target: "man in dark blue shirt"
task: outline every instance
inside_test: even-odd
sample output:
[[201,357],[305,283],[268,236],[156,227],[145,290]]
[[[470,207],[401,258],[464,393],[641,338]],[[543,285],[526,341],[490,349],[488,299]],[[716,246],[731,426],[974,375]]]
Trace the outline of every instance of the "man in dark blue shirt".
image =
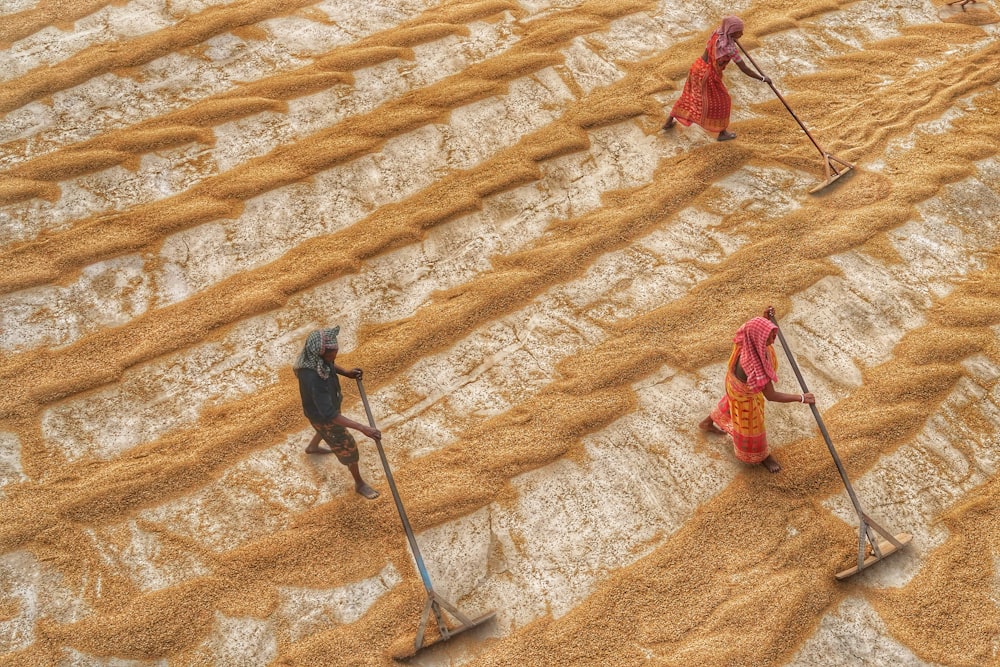
[[[347,428],[359,431],[368,437],[377,440],[382,436],[379,430],[348,418],[340,413],[342,394],[338,375],[353,378],[361,378],[361,369],[346,370],[336,365],[335,361],[339,348],[337,341],[339,327],[314,331],[309,334],[302,352],[293,366],[297,377],[304,414],[317,432],[306,448],[307,453],[334,453],[342,464],[346,465],[354,478],[356,492],[368,499],[376,499],[380,494],[362,479],[358,468],[359,454],[357,444]],[[319,447],[320,440],[324,440],[331,449],[326,450]]]

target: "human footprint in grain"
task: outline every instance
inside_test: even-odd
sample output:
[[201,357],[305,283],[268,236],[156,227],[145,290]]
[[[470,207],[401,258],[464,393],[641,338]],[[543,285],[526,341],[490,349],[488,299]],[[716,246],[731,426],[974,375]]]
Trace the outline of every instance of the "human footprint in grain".
[[[317,330],[309,334],[303,349],[294,365],[304,413],[316,432],[305,451],[311,454],[321,454],[334,453],[340,462],[348,468],[354,480],[356,492],[368,499],[376,499],[380,494],[363,480],[358,467],[359,455],[357,444],[347,428],[357,430],[373,440],[379,440],[382,436],[378,429],[352,420],[340,413],[342,394],[338,374],[354,379],[362,377],[362,370],[358,368],[347,370],[335,364],[335,360],[339,350],[337,339],[339,327]],[[320,440],[326,441],[329,449],[319,448]]]
[[767,306],[762,317],[755,317],[740,327],[735,336],[733,349],[727,365],[724,394],[711,414],[699,423],[699,428],[706,432],[729,434],[733,439],[735,457],[748,464],[763,464],[768,471],[775,473],[781,470],[781,466],[770,453],[766,437],[764,400],[783,403],[796,402],[815,404],[815,396],[811,393],[793,394],[778,392],[772,384],[777,381],[777,359],[773,346],[777,333],[777,325],[772,321],[775,313],[773,306]]

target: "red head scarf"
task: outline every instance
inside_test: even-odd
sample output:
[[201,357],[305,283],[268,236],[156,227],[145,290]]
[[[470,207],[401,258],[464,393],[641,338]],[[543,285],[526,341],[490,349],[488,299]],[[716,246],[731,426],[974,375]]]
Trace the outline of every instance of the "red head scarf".
[[723,18],[719,27],[714,31],[713,35],[718,35],[716,43],[716,52],[718,57],[727,56],[732,56],[737,53],[737,47],[735,42],[732,37],[733,34],[744,30],[744,23],[739,17],[729,15]]
[[769,320],[762,317],[755,317],[740,327],[734,338],[734,342],[740,349],[739,362],[747,377],[747,386],[754,392],[762,390],[767,383],[777,381],[777,375],[770,356],[767,342],[771,332],[777,328],[775,324]]

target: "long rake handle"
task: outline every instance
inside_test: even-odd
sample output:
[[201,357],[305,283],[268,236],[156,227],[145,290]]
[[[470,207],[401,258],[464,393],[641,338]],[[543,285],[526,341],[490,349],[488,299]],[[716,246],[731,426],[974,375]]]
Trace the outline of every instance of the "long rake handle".
[[[424,563],[409,520],[399,494],[380,439],[376,439],[375,442],[387,480],[413,556],[425,588],[429,595],[433,595],[433,589],[428,572]],[[377,428],[364,387],[362,380],[359,376],[357,382],[359,392],[367,417],[369,425],[373,428]]]
[[[809,406],[826,443],[859,518],[864,521],[866,517],[849,479],[846,471],[834,446],[817,407],[814,403]],[[775,325],[778,337],[800,386],[805,393],[809,392],[803,377],[786,340],[775,318],[772,315],[771,320]]]
[[[838,470],[861,524],[859,544],[859,569],[862,569],[864,550],[864,542],[866,537],[871,544],[876,555],[881,558],[878,543],[871,531],[872,527],[899,549],[903,545],[891,534],[870,518],[863,510],[840,458],[832,442],[818,409],[815,404],[810,404],[810,408]],[[777,335],[803,392],[809,392],[808,388],[786,340],[775,318],[772,315],[769,319],[775,324]]]
[[[829,154],[821,147],[789,105],[773,83],[769,81],[769,86],[777,97],[785,107],[820,153],[825,157]],[[763,72],[738,40],[734,40],[740,50],[758,73],[762,76],[764,76]]]

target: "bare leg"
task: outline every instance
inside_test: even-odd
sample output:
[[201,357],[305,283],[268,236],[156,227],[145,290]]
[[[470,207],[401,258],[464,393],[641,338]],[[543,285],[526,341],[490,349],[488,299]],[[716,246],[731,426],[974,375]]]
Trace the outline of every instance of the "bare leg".
[[722,434],[724,431],[718,428],[715,424],[710,415],[700,422],[698,426],[699,429],[705,432]]
[[780,464],[769,454],[761,463],[769,472],[774,473],[779,472],[782,468]]
[[734,133],[724,130],[719,133],[717,141],[725,141],[735,139],[737,135]]
[[305,449],[306,453],[316,454],[315,453],[327,454],[332,453],[332,450],[326,449],[322,449],[318,446],[322,438],[318,432],[314,434],[312,439]]
[[669,115],[667,120],[663,127],[664,130],[668,130],[674,127],[676,123],[676,119],[671,115]]
[[367,499],[372,500],[379,497],[379,493],[365,482],[362,478],[360,474],[359,468],[357,463],[347,465],[354,479],[356,492]]

